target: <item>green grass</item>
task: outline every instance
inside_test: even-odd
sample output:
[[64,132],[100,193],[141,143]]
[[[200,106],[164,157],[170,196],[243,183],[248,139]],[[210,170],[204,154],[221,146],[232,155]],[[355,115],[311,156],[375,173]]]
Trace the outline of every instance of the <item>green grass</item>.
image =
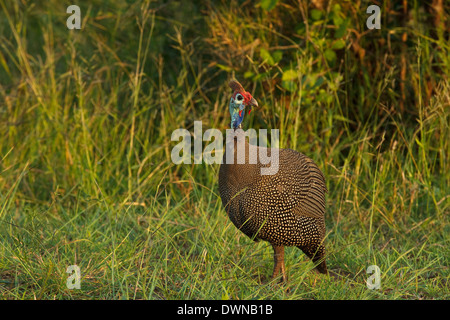
[[[80,5],[83,22],[81,31],[66,29],[66,4],[51,0],[43,4],[0,0],[0,297],[4,299],[449,299],[449,286],[450,132],[450,60],[448,6],[434,10],[418,1],[408,1],[408,19],[401,19],[403,8],[394,1],[384,1],[381,30],[368,31],[365,26],[367,1],[357,5],[344,1],[334,1],[318,13],[317,8],[280,1],[269,11],[252,3],[202,1],[197,3],[159,2],[92,1],[90,5]],[[193,131],[193,121],[203,120],[203,130],[214,127],[224,131],[229,125],[227,80],[234,76],[254,95],[261,107],[243,120],[246,127],[280,129],[280,147],[295,149],[313,158],[325,174],[329,191],[326,210],[328,268],[342,276],[336,279],[315,275],[311,262],[296,248],[286,249],[287,285],[270,280],[273,260],[270,243],[254,243],[234,227],[227,217],[218,195],[218,165],[176,165],[171,162],[171,133],[180,127]],[[80,290],[66,288],[68,265],[79,265],[82,277]],[[368,266],[377,264],[381,271],[381,289],[369,290],[366,284]]]

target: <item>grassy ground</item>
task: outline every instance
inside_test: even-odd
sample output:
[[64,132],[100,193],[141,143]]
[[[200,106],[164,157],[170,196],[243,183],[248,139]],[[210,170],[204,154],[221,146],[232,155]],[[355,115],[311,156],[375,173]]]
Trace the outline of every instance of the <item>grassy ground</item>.
[[[82,30],[66,29],[66,4],[53,0],[44,3],[0,0],[0,296],[7,299],[449,299],[449,182],[450,63],[448,4],[413,1],[384,1],[381,30],[368,30],[365,24],[369,2],[317,1],[317,7],[291,1],[221,2],[155,2],[95,1],[81,5]],[[262,106],[244,119],[244,127],[280,129],[280,145],[301,151],[314,159],[327,177],[327,262],[330,269],[344,276],[338,280],[313,274],[312,265],[297,248],[287,248],[286,259],[289,281],[285,286],[269,279],[272,268],[272,249],[268,243],[253,243],[236,229],[227,218],[218,195],[218,165],[174,165],[169,154],[177,142],[170,141],[173,130],[184,127],[192,132],[194,119],[203,121],[203,130],[210,128],[226,129],[229,123],[227,79],[237,77]],[[81,289],[67,289],[67,267],[76,264],[81,269]],[[381,272],[381,289],[369,290],[366,284],[368,266],[377,265]]]

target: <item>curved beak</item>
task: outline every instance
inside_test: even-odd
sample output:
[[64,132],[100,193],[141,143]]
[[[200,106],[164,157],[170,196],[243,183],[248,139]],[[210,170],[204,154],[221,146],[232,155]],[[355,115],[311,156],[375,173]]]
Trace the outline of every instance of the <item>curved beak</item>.
[[252,97],[252,98],[249,103],[250,106],[258,107],[258,104],[256,100]]

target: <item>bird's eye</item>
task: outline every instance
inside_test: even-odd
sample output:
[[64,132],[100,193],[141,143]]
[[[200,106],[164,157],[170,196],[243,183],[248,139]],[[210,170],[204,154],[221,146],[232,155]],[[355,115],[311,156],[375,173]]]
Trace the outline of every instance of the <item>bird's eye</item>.
[[241,94],[237,94],[236,96],[236,100],[238,101],[242,101],[243,100],[243,96]]

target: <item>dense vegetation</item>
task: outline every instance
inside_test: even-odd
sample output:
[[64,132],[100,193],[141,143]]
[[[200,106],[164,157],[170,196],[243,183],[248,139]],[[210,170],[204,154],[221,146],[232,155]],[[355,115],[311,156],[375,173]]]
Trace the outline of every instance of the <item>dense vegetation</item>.
[[[449,2],[442,1],[323,1],[186,1],[80,1],[82,30],[67,30],[67,3],[59,1],[0,0],[0,295],[7,299],[120,299],[449,299],[449,284],[450,82]],[[259,102],[260,107],[244,119],[244,127],[280,129],[280,147],[295,149],[313,158],[325,174],[329,191],[327,201],[327,262],[330,269],[343,276],[340,280],[314,275],[311,263],[295,248],[286,250],[289,281],[285,286],[269,281],[272,265],[272,249],[268,243],[253,243],[238,231],[227,218],[218,195],[218,165],[172,163],[170,153],[176,142],[170,140],[174,129],[185,128],[192,132],[194,120],[202,120],[203,131],[210,128],[226,129],[229,125],[227,81],[235,76]],[[81,290],[66,288],[66,268],[75,264],[81,268]],[[381,269],[381,289],[368,290],[366,268],[375,264]],[[377,3],[381,10],[381,29],[368,29],[366,8]]]

